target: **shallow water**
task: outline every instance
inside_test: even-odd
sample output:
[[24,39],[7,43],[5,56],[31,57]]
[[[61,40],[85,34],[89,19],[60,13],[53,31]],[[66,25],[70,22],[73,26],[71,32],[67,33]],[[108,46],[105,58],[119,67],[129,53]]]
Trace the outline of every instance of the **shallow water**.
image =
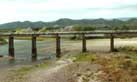
[[[25,63],[23,64],[30,62],[31,62],[31,40],[14,40],[15,55],[15,59],[14,63]],[[37,51],[38,55],[37,59],[39,60],[46,59],[55,59],[55,55],[56,55],[54,50],[48,51],[45,50],[51,47],[55,47],[55,41],[37,41]],[[3,58],[8,57],[8,44],[4,45],[1,45],[0,48],[0,55],[2,55],[5,57]],[[0,63],[1,65],[3,64],[7,64],[12,62],[8,62],[10,61],[6,59],[4,60],[5,59],[0,59]]]

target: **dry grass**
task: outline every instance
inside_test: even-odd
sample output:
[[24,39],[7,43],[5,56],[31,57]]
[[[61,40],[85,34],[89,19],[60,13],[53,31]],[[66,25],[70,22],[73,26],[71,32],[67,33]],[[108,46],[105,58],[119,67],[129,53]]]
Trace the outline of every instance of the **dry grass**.
[[125,57],[127,56],[123,57],[117,56],[119,57],[113,57],[109,59],[110,58],[98,58],[100,59],[95,62],[101,65],[102,65],[102,69],[99,71],[103,71],[101,72],[103,73],[98,76],[101,78],[102,82],[136,82],[137,80],[137,69],[136,71],[137,67],[137,64],[132,61],[132,59]]
[[[95,73],[90,75],[91,76],[86,77],[86,81],[84,82],[90,82],[89,79],[94,75],[96,75],[96,77],[99,81],[104,82],[137,82],[137,55],[136,51],[137,49],[132,47],[123,47],[125,48],[120,48],[122,51],[127,52],[123,54],[125,55],[116,55],[120,53],[120,52],[111,53],[111,55],[107,55],[109,54],[107,52],[106,55],[102,56],[96,55],[90,54],[92,53],[83,54],[83,55],[81,54],[77,56],[76,57],[76,62],[83,62],[87,61],[92,63],[90,65],[94,64],[101,65],[101,67],[97,72],[93,72]],[[80,81],[83,82],[85,81]],[[85,76],[84,77],[85,79]]]
[[19,67],[20,68],[11,69],[7,71],[5,73],[7,72],[7,74],[4,78],[0,80],[0,82],[27,82],[25,80],[28,78],[27,75],[34,72],[35,70],[42,69],[46,69],[50,63],[48,62],[42,62],[44,63],[34,65]]

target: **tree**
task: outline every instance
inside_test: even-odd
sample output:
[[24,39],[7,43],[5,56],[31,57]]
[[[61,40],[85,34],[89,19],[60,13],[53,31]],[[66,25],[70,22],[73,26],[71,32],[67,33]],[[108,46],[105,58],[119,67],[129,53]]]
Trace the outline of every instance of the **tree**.
[[91,31],[95,30],[95,27],[94,27],[90,25],[75,25],[74,27],[73,25],[73,30],[76,31]]
[[119,29],[122,30],[130,30],[130,27],[125,25],[124,25]]

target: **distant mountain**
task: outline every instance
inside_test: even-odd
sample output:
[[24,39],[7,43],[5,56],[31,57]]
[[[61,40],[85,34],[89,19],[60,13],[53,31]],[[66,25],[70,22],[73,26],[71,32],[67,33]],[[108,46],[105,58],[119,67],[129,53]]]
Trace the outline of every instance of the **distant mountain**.
[[26,28],[30,27],[33,28],[40,28],[46,25],[45,22],[40,22],[42,21],[38,22],[34,22],[26,21],[22,22],[16,21],[18,22],[14,22],[2,24],[0,25],[0,29],[9,29],[22,28]]
[[91,25],[99,27],[106,26],[111,26],[115,27],[126,24],[127,25],[137,26],[137,19],[135,18],[131,18],[127,19],[129,18],[114,19],[109,20],[105,19],[86,19],[76,20],[64,18],[62,19],[60,19],[56,21],[50,22],[41,22],[43,21],[33,22],[28,21],[20,22],[21,21],[6,23],[4,24],[0,24],[0,29],[9,29],[24,28],[29,28],[27,27],[31,28],[35,28],[50,27],[55,27],[53,26],[63,27],[73,25]]

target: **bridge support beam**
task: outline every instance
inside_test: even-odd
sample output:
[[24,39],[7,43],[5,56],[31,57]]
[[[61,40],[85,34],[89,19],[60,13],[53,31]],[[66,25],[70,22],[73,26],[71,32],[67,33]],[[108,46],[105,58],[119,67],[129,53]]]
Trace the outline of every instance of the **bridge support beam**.
[[14,55],[15,57],[14,52],[14,37],[13,36],[9,36],[9,57],[11,57],[11,59],[14,59]]
[[86,44],[86,39],[85,34],[82,34],[82,52],[86,52],[87,51]]
[[56,57],[59,58],[61,57],[61,49],[60,42],[60,38],[59,34],[56,34]]
[[110,34],[110,51],[113,52],[114,50],[114,38],[113,34]]
[[36,40],[36,36],[32,36],[32,61],[36,61],[37,59],[37,51]]

